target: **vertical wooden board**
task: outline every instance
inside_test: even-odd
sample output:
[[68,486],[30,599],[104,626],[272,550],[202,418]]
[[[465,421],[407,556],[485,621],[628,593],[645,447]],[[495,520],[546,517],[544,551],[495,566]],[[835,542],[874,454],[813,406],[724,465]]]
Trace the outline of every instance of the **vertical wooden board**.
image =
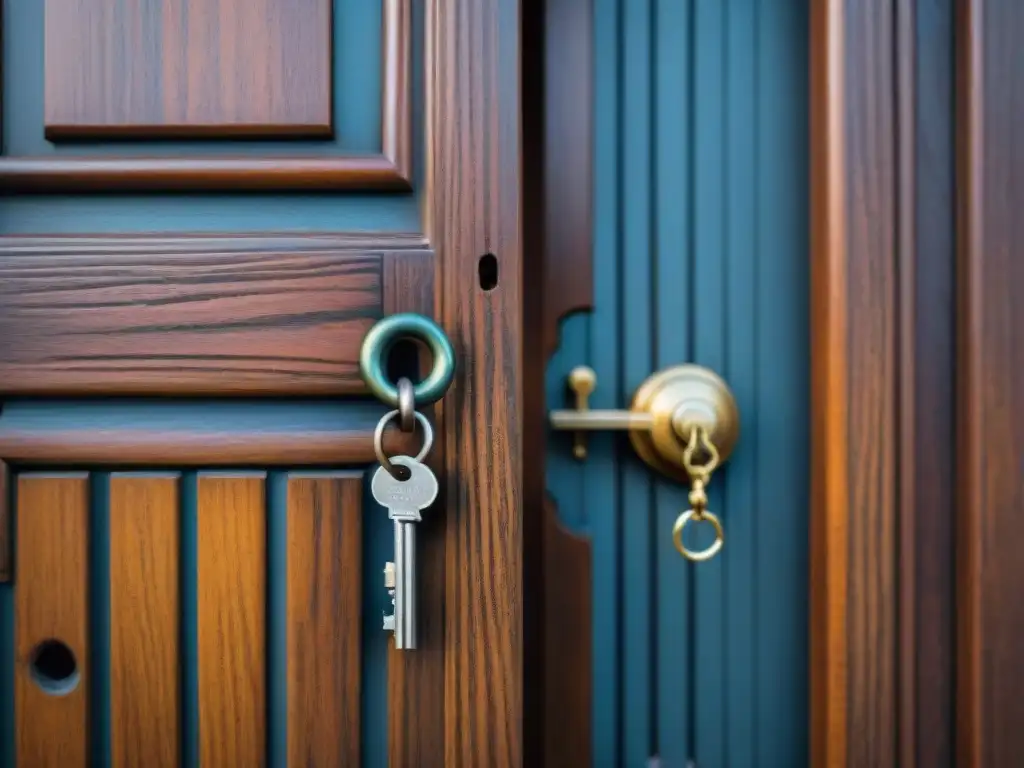
[[[444,669],[445,767],[523,765],[523,731],[522,352],[521,138],[519,0],[440,0],[426,4],[426,58],[427,161],[426,230],[438,254],[438,316],[460,359],[453,385],[441,402],[444,418],[438,445],[444,459],[443,504],[446,534],[445,553]],[[498,282],[482,288],[478,268],[485,254],[497,260]]]
[[180,719],[179,630],[179,475],[161,475],[113,475],[110,484],[110,605],[112,766],[173,767],[179,764]]
[[197,564],[198,685],[199,689],[199,747],[201,764],[211,766],[261,766],[265,764],[266,668],[265,629],[266,543],[265,476],[262,472],[238,474],[201,474],[198,479],[197,502],[198,533]]
[[1024,141],[1021,112],[1024,84],[1020,42],[1024,27],[1024,4],[1011,0],[961,0],[957,21],[958,255],[957,442],[956,616],[957,626],[956,765],[968,768],[1024,765],[1024,643],[1020,642],[1024,619],[1024,564],[1020,544],[1024,536],[1024,485],[1021,478],[1024,453],[1024,309],[1020,292],[1024,285]]
[[359,765],[360,757],[362,546],[362,473],[335,473],[314,475],[291,475],[288,480],[287,563],[287,636],[288,760],[290,765],[327,766]]
[[[18,477],[17,544],[21,566],[15,594],[15,635],[17,666],[15,687],[17,765],[35,768],[71,768],[88,765],[88,607],[87,584],[89,492],[88,474],[59,475],[26,474]],[[54,650],[53,642],[59,642],[74,655],[73,667],[60,650]]]

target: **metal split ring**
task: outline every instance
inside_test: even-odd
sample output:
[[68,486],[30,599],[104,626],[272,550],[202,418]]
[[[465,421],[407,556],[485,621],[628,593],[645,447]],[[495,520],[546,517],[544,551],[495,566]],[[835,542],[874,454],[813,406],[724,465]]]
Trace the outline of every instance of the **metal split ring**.
[[[383,442],[383,434],[388,423],[395,417],[401,415],[398,409],[387,412],[379,421],[374,432],[374,448],[377,459],[383,468],[397,480],[403,481],[409,478],[410,474],[408,468],[392,463],[384,451]],[[414,411],[414,418],[420,425],[423,431],[424,439],[422,447],[414,459],[420,463],[428,454],[433,444],[433,430],[429,421],[422,413]]]
[[[724,530],[718,517],[710,511],[703,511],[699,517],[694,509],[689,509],[678,517],[673,527],[673,542],[678,551],[691,562],[701,562],[709,560],[721,550],[724,544]],[[683,530],[692,519],[696,522],[708,522],[713,526],[715,534],[715,541],[705,549],[698,551],[694,551],[685,547],[682,540]]]
[[407,378],[403,377],[398,380],[398,390],[399,398],[398,407],[400,419],[399,421],[401,431],[407,433],[413,432],[415,428],[415,397],[413,383]]
[[388,316],[376,322],[364,338],[360,353],[360,368],[362,376],[370,392],[387,405],[398,407],[400,403],[399,388],[391,382],[386,372],[386,357],[393,345],[402,338],[419,339],[427,345],[433,357],[432,367],[426,378],[413,387],[414,403],[424,406],[435,403],[445,394],[452,382],[455,370],[455,357],[452,345],[445,333],[436,323],[425,316],[413,313],[402,313]]

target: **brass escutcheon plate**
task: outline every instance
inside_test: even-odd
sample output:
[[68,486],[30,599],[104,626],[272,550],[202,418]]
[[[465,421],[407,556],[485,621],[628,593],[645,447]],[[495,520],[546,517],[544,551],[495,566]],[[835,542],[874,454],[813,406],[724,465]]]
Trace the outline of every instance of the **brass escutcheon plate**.
[[723,463],[729,457],[739,438],[740,424],[738,408],[733,394],[724,380],[711,370],[699,365],[685,364],[672,367],[655,374],[645,381],[636,392],[631,407],[632,413],[645,414],[651,421],[651,430],[630,430],[630,439],[636,451],[645,462],[667,475],[686,483],[690,481],[682,465],[682,455],[693,427],[704,426]]

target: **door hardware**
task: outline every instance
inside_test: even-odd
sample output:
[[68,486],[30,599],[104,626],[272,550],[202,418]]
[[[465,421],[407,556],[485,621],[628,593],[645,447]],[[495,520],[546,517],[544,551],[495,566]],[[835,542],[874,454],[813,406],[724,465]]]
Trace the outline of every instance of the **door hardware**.
[[[454,352],[450,342],[440,327],[424,316],[408,313],[388,316],[377,322],[364,338],[360,356],[361,373],[370,391],[385,403],[396,407],[385,414],[378,423],[373,436],[375,453],[380,464],[371,481],[371,492],[376,502],[387,510],[394,529],[394,560],[384,564],[384,583],[392,602],[392,613],[383,617],[383,629],[393,633],[396,650],[410,650],[418,647],[417,615],[416,544],[417,525],[422,519],[421,512],[434,503],[440,484],[430,467],[423,463],[433,444],[433,428],[427,417],[416,409],[418,405],[431,405],[445,394],[454,376]],[[402,338],[412,338],[425,342],[433,354],[433,365],[425,380],[415,385],[404,377],[392,384],[386,372],[386,357],[394,344]],[[389,457],[384,451],[383,436],[385,428],[396,417],[401,431],[412,432],[418,423],[423,433],[423,446],[416,457],[398,455]]]
[[[585,366],[576,367],[569,374],[567,382],[574,398],[575,409],[555,410],[548,415],[554,430],[573,432],[573,454],[579,461],[587,458],[586,432],[598,430],[626,431],[636,452],[648,465],[671,478],[690,485],[689,508],[680,515],[673,529],[673,541],[679,552],[693,562],[712,558],[724,545],[724,532],[720,519],[707,508],[706,488],[713,472],[731,455],[739,436],[739,412],[734,396],[724,380],[711,370],[694,364],[682,364],[656,373],[643,382],[636,392],[629,410],[591,410],[588,399],[597,386],[596,372]],[[715,530],[715,541],[704,550],[696,551],[686,548],[682,534],[690,522],[708,522]]]

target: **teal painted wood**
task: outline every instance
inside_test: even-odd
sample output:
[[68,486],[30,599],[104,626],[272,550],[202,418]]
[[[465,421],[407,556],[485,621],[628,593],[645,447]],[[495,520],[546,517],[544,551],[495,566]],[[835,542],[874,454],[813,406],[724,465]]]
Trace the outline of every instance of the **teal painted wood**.
[[108,768],[111,764],[111,667],[110,530],[110,472],[103,472],[91,475],[90,484],[88,587],[89,632],[88,645],[90,658],[88,670],[89,713],[88,726],[89,731],[90,765],[96,768]]
[[[42,49],[44,3],[1,0],[4,17],[2,128],[4,154],[46,156],[66,154],[133,155],[231,154],[260,155],[374,153],[381,151],[381,33],[382,3],[363,0],[334,0],[334,140],[215,142],[110,142],[54,144],[43,138],[43,86]],[[413,232],[421,230],[420,196],[413,194],[305,194],[75,195],[6,197],[0,207],[0,234],[141,232],[179,230],[203,232],[319,230],[379,230]],[[421,78],[413,77],[414,187],[418,188],[423,166]],[[414,68],[419,69],[422,58],[423,4],[413,4]]]
[[180,567],[182,593],[180,599],[181,610],[182,700],[182,739],[181,752],[183,768],[200,768],[199,719],[198,592],[198,480],[196,471],[181,472],[180,497]]
[[267,674],[267,765],[273,768],[286,768],[288,753],[287,728],[287,661],[287,589],[287,564],[288,560],[287,541],[288,530],[287,507],[287,472],[276,470],[267,473],[266,483],[267,523],[267,641],[266,646]]
[[[0,768],[16,768],[16,715],[14,703],[15,679],[15,658],[14,591],[13,580],[0,585]],[[8,488],[10,509],[16,509],[17,500],[16,483],[12,477]],[[16,541],[16,515],[12,515],[10,537],[10,541]],[[17,552],[13,552],[13,573],[17,572]]]
[[[567,318],[546,378],[549,404],[565,401],[565,376],[574,365],[589,363],[599,375],[592,408],[622,408],[649,373],[672,364],[694,361],[719,371],[734,389],[743,419],[741,442],[725,469],[714,476],[709,499],[726,527],[726,547],[718,558],[695,567],[682,560],[671,543],[671,526],[686,504],[686,489],[657,476],[637,459],[624,435],[592,434],[586,463],[572,460],[567,435],[552,435],[547,480],[564,525],[590,538],[593,549],[593,734],[595,766],[642,766],[653,754],[673,768],[694,760],[699,768],[807,765],[808,542],[807,457],[808,408],[807,0],[595,0],[595,216],[594,313]],[[700,529],[690,541],[699,545],[709,533]]]

